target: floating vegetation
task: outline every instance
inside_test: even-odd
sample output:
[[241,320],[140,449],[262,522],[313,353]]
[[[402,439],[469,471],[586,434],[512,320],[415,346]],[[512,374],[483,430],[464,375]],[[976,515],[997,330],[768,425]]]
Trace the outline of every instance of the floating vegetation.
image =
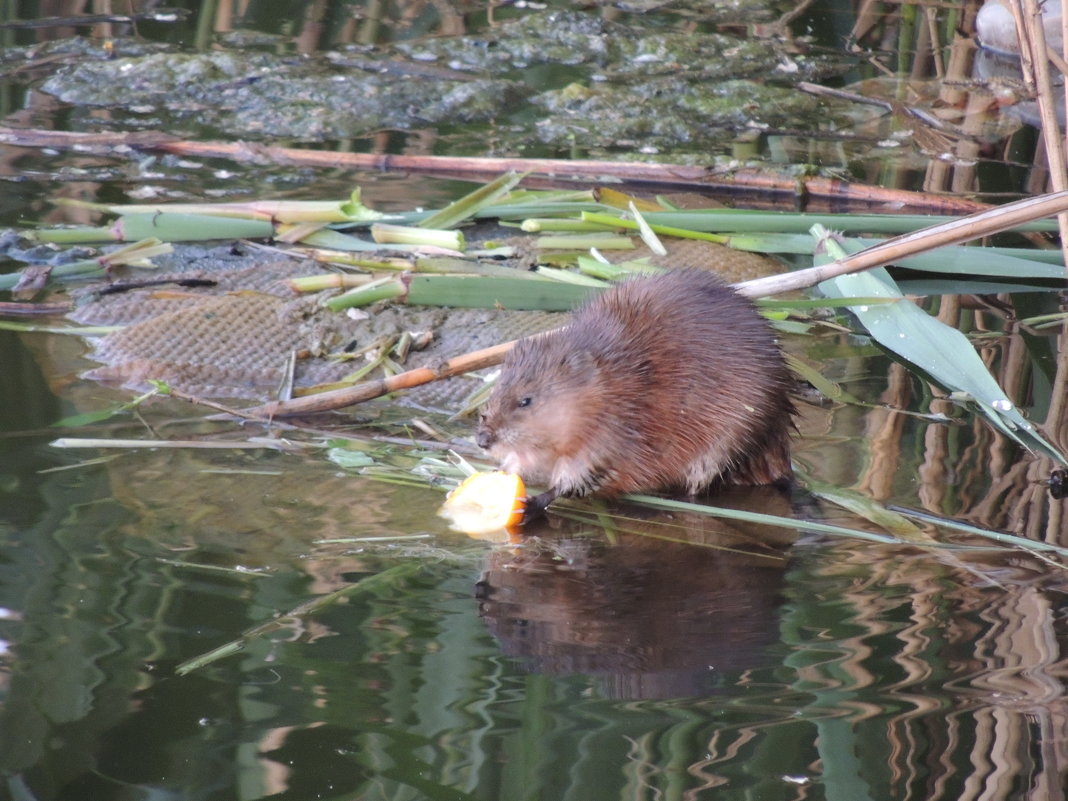
[[[896,265],[938,277],[948,292],[961,280],[1004,281],[1049,294],[1064,288],[1064,263],[1050,252],[1016,248],[987,248],[954,244],[1002,230],[1051,231],[1048,215],[1068,208],[1068,193],[1048,195],[933,226],[927,216],[775,214],[716,209],[680,211],[667,199],[635,198],[613,189],[596,192],[538,192],[517,188],[522,175],[506,174],[439,211],[381,214],[363,205],[358,190],[348,199],[331,202],[93,206],[94,211],[117,215],[115,222],[97,227],[36,229],[20,235],[41,242],[79,243],[151,234],[177,243],[213,238],[275,238],[281,251],[333,267],[336,273],[292,277],[287,283],[291,291],[309,293],[318,319],[369,308],[373,319],[384,306],[401,303],[424,307],[566,311],[614,281],[636,272],[662,270],[678,263],[681,243],[695,241],[705,247],[790,256],[797,269],[734,284],[740,293],[759,298],[765,314],[783,329],[804,334],[831,326],[855,332],[897,355],[921,377],[941,385],[955,404],[974,408],[1002,433],[1058,464],[1067,464],[1062,454],[1017,409],[987,369],[969,338],[905,298],[890,271],[872,266]],[[369,361],[345,382],[293,388],[290,395],[253,408],[213,405],[222,415],[269,422],[329,410],[498,363],[512,344],[507,341],[406,370],[393,356],[398,341],[415,342],[409,332],[379,348],[363,349]],[[385,453],[364,449],[331,457],[347,468],[383,480],[411,482],[412,463],[398,444]],[[881,529],[915,542],[916,526],[901,515],[884,511],[862,512],[855,500],[843,503]],[[812,367],[795,360],[798,371],[837,403],[862,403]],[[264,447],[264,440],[167,443],[153,438],[145,447]],[[69,420],[68,424],[91,424],[135,409],[148,395],[126,404]],[[77,270],[33,267],[37,287],[77,276]],[[605,254],[618,247],[647,249],[641,259],[608,261]],[[55,443],[64,447],[106,447],[96,438],[66,438]],[[813,297],[770,300],[765,296],[808,287]],[[512,226],[506,244],[486,221]],[[11,274],[5,286],[28,286],[26,275]],[[150,256],[162,243],[152,240],[138,247]],[[175,383],[174,397],[198,400]],[[850,233],[849,239],[829,235],[827,228]],[[1047,315],[1034,322],[1052,324],[1061,318]],[[137,441],[115,440],[115,446],[132,447]],[[891,240],[871,235],[899,234]],[[416,452],[425,444],[412,440]]]

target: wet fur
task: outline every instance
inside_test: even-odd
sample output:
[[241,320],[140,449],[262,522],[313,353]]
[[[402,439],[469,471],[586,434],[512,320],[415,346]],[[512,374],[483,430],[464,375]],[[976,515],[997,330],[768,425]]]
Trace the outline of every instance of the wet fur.
[[477,439],[506,470],[519,473],[528,483],[549,485],[557,494],[580,495],[595,491],[610,494],[674,488],[695,493],[715,483],[766,484],[782,482],[790,476],[789,439],[793,409],[789,394],[793,383],[771,330],[748,302],[704,271],[678,270],[657,277],[633,279],[607,292],[577,312],[568,327],[520,341],[509,354],[495,390],[483,408]]

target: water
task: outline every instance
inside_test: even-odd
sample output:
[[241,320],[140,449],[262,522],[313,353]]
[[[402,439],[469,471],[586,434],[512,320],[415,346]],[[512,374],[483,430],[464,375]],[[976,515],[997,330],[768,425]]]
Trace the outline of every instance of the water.
[[[180,798],[609,798],[709,791],[729,797],[907,797],[937,783],[947,797],[963,795],[976,770],[968,766],[977,741],[1001,740],[1013,749],[990,763],[1029,782],[1057,779],[1034,749],[1063,725],[1057,639],[1063,628],[1063,582],[1033,564],[1007,565],[1004,556],[801,542],[783,562],[632,539],[615,548],[579,537],[534,550],[472,548],[441,531],[428,516],[439,496],[430,491],[386,491],[293,457],[248,459],[228,453],[208,459],[139,454],[125,458],[131,486],[109,483],[107,466],[55,473],[37,482],[38,509],[6,517],[2,586],[5,677],[0,754],[12,797],[75,798],[175,797]],[[252,639],[244,650],[180,676],[175,667],[282,615],[276,628]],[[435,534],[430,540],[391,545],[315,544],[345,530],[353,538],[386,532]],[[286,619],[285,612],[339,589],[344,595],[320,610]],[[255,469],[260,475],[203,473],[205,461],[215,470]],[[325,503],[334,488],[350,495],[350,505]],[[699,542],[719,541],[706,527]]]
[[[1057,563],[928,526],[909,547],[631,509],[605,527],[595,502],[563,510],[524,547],[486,545],[449,531],[435,513],[443,493],[423,483],[400,485],[358,477],[327,460],[322,449],[58,449],[54,421],[131,397],[81,379],[85,346],[73,337],[0,332],[0,799],[532,799],[590,801],[621,798],[832,799],[1058,798],[1066,769],[1064,572]],[[802,404],[796,459],[815,492],[849,491],[842,503],[872,499],[1063,545],[1063,507],[1042,484],[1050,469],[871,347],[837,331],[787,339],[787,346],[864,403]],[[170,195],[340,197],[358,181],[370,203],[386,209],[437,205],[468,187],[407,176],[352,175],[161,159],[136,162],[7,148],[3,221],[72,219],[45,202],[56,194],[126,200],[151,187]],[[965,317],[991,331],[982,351],[1011,402],[1040,421],[1056,403],[1056,342],[982,312]],[[193,409],[171,400],[110,420],[93,434],[133,438],[191,436]],[[857,526],[863,522],[827,501],[757,492],[719,499],[746,508]],[[85,120],[21,86],[7,95],[9,118],[35,102],[34,124]],[[249,23],[269,32],[291,32],[304,7],[271,17],[260,4]],[[144,32],[193,43],[199,34],[193,18],[186,28]],[[983,548],[923,548],[926,535]],[[1023,296],[1018,309],[1037,314],[1042,296]],[[950,424],[893,410],[946,415]],[[401,39],[433,25],[422,18]],[[228,432],[239,443],[260,431]],[[818,9],[841,27],[835,7]],[[914,166],[882,166],[915,177]]]

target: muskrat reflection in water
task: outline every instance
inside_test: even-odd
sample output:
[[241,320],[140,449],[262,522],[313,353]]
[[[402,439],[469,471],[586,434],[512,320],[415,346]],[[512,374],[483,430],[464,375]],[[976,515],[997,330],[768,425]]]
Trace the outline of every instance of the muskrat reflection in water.
[[[788,552],[797,535],[793,530],[685,513],[664,514],[612,501],[609,533],[588,519],[554,516],[529,523],[532,535],[523,546],[489,550],[476,592],[480,615],[506,655],[513,656],[526,671],[551,674],[595,674],[610,698],[659,698],[707,695],[719,682],[734,682],[741,673],[776,664],[773,647],[778,640],[781,593]],[[732,509],[791,514],[790,500],[772,487],[731,487],[722,492],[716,502]]]
[[791,473],[789,447],[793,410],[790,394],[793,382],[769,325],[747,301],[708,272],[689,269],[625,281],[577,311],[567,327],[521,340],[507,356],[498,384],[482,410],[477,440],[507,471],[518,473],[529,483],[549,485],[550,490],[536,500],[541,507],[560,495],[615,494],[677,488],[695,494],[713,484],[788,484]]

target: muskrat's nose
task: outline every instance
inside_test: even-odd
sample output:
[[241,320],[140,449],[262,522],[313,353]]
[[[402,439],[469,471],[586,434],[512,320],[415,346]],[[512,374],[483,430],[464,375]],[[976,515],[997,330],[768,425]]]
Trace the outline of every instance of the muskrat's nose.
[[483,449],[487,449],[491,447],[495,441],[495,437],[486,428],[479,428],[475,437],[477,445]]

